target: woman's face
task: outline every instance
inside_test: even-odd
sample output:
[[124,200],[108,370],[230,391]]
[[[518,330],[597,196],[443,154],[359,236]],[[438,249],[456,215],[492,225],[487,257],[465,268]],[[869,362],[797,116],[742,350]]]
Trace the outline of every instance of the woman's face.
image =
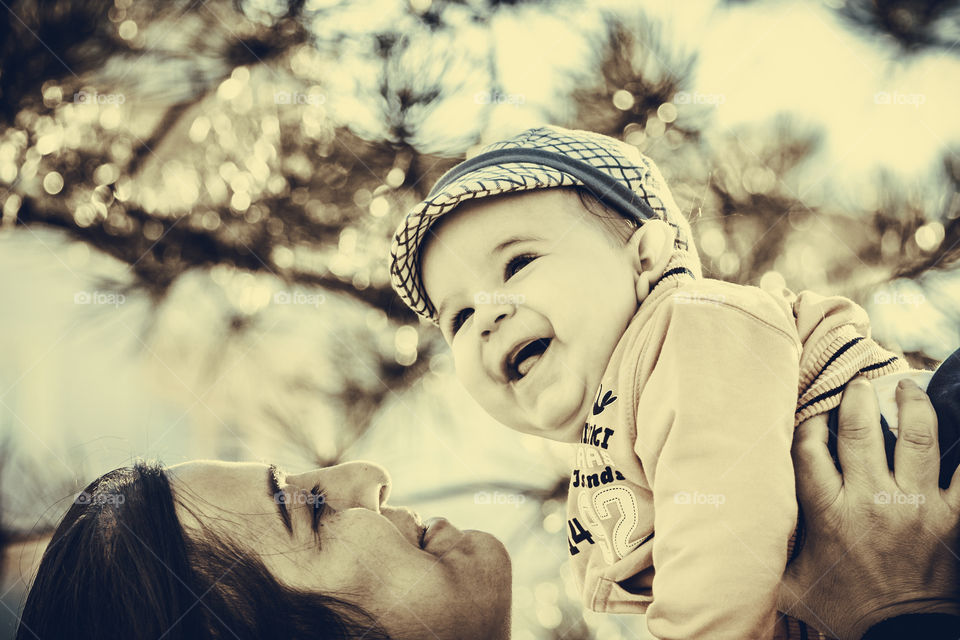
[[[369,462],[352,462],[292,476],[264,464],[193,461],[168,468],[174,494],[190,508],[178,508],[179,517],[188,535],[200,535],[201,524],[253,551],[277,579],[290,586],[341,598],[366,609],[395,638],[508,638],[511,595],[510,560],[502,544],[489,533],[459,530],[442,519],[430,522],[425,533],[413,511],[385,505],[391,481],[385,469]],[[321,501],[324,507],[314,532],[314,505]],[[309,491],[319,485],[325,496],[319,501]],[[278,489],[285,498],[276,499]]]

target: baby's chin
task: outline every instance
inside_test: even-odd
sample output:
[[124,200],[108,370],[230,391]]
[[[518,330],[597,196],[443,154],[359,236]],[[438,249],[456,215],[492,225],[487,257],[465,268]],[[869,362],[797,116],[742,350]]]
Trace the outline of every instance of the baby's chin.
[[552,440],[565,443],[576,443],[581,442],[585,420],[581,417],[576,419],[572,422],[554,426],[555,427],[533,434]]
[[564,443],[576,443],[581,441],[585,421],[592,402],[592,396],[577,398],[575,393],[569,393],[560,398],[551,398],[549,394],[544,394],[533,411],[533,416],[528,412],[524,421],[515,420],[501,421],[512,429],[525,433]]

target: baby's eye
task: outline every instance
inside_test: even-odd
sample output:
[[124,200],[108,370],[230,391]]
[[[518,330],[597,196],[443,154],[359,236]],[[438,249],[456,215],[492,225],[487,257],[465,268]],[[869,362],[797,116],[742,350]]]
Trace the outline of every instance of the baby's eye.
[[514,275],[533,261],[538,257],[537,255],[528,253],[519,255],[511,259],[506,265],[504,271],[504,281],[509,280]]
[[473,309],[465,308],[456,313],[453,317],[450,323],[450,330],[452,335],[456,335],[457,332],[473,313]]

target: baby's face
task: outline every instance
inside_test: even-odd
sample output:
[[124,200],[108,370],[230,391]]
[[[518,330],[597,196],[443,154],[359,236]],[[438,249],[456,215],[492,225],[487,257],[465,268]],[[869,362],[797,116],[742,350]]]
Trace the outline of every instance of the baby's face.
[[628,246],[616,241],[582,205],[575,192],[560,188],[527,193],[499,196],[465,204],[439,222],[425,246],[421,262],[425,290],[438,311],[443,336],[452,349],[457,375],[464,386],[489,414],[512,429],[566,442],[577,442],[609,358],[638,306],[635,283],[637,271]]

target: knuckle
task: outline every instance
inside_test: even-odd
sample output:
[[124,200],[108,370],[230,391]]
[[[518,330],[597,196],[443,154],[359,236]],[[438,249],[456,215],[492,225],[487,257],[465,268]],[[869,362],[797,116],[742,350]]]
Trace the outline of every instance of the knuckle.
[[916,386],[905,386],[898,389],[902,400],[901,404],[914,408],[930,406],[930,400],[928,395],[920,388]]
[[933,447],[938,442],[931,430],[923,428],[917,428],[918,424],[908,428],[901,428],[899,434],[899,440],[905,445],[912,448],[925,450]]
[[918,386],[914,383],[910,384],[902,383],[904,385],[899,387],[901,393],[908,397],[913,398],[921,398],[926,397],[925,392]]
[[864,439],[870,436],[872,431],[878,429],[878,423],[861,414],[848,414],[840,416],[840,427],[839,429],[841,437],[852,439]]

